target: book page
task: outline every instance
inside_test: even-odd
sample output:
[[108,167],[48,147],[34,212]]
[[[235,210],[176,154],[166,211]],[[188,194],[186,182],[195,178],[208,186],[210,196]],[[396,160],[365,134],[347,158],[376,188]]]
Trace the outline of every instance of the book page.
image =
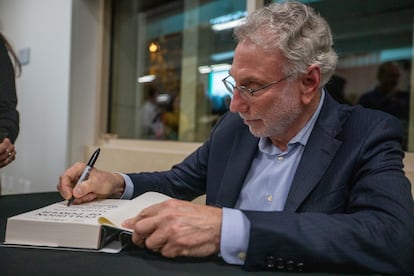
[[129,201],[128,203],[117,209],[107,213],[99,217],[99,223],[105,224],[129,231],[132,229],[127,229],[122,227],[121,225],[124,220],[135,216],[143,209],[150,206],[172,198],[168,196],[157,192],[147,192]]
[[67,206],[67,201],[59,202],[48,206],[15,216],[9,219],[29,220],[38,221],[44,221],[62,223],[70,223],[91,224],[98,225],[98,218],[104,214],[115,209],[129,201],[130,200],[108,199],[104,200],[99,200],[82,204]]

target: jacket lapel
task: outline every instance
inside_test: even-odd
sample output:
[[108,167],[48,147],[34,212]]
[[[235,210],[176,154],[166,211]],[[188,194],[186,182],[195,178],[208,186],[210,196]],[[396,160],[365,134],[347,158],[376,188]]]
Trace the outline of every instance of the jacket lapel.
[[217,195],[216,205],[220,207],[234,207],[235,204],[239,196],[244,180],[249,170],[252,161],[257,151],[258,141],[259,139],[250,134],[250,133],[246,128],[242,128],[236,133],[229,160],[232,160],[227,163],[222,180],[219,191]]
[[336,138],[339,133],[342,129],[342,125],[349,114],[349,109],[342,109],[339,104],[333,101],[327,93],[325,95],[325,102],[305,149],[293,180],[292,184],[285,206],[285,210],[292,211],[296,211],[302,203],[315,187],[318,183],[330,164],[342,142]]

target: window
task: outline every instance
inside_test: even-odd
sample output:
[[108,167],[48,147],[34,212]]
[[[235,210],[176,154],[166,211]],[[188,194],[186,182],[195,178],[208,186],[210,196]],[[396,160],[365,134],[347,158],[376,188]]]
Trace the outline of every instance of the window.
[[110,111],[108,126],[109,132],[116,133],[122,138],[174,140],[200,142],[206,139],[212,127],[220,116],[228,109],[229,98],[221,81],[222,76],[229,70],[235,45],[232,35],[231,24],[236,24],[247,15],[245,1],[236,0],[230,1],[204,1],[182,0],[180,1],[124,1],[113,1],[113,33]]
[[[231,24],[238,24],[246,15],[246,1],[238,0],[182,0],[178,1],[158,0],[124,1],[112,1],[113,21],[110,105],[108,131],[116,134],[122,138],[176,140],[198,142],[204,141],[218,118],[227,110],[229,99],[220,80],[227,72],[231,63],[235,44],[233,40]],[[352,104],[358,104],[362,95],[378,85],[377,71],[381,63],[392,61],[399,65],[400,75],[396,88],[407,93],[395,100],[409,109],[409,100],[411,77],[414,2],[407,0],[366,0],[332,1],[302,0],[312,6],[326,18],[332,28],[335,47],[339,55],[339,62],[335,76],[329,84],[328,89],[337,99]],[[405,116],[401,118],[406,127],[408,136],[410,126],[407,109]],[[414,138],[407,139],[407,149],[414,150]],[[150,116],[142,115],[145,109]],[[149,129],[145,121],[152,123]]]
[[[383,0],[372,0],[360,1],[356,0],[344,1],[328,1],[306,1],[326,18],[332,29],[334,40],[334,46],[339,56],[339,60],[336,72],[332,80],[327,86],[328,91],[339,100],[354,104],[361,104],[367,107],[379,109],[392,114],[399,118],[405,127],[407,139],[404,143],[405,149],[414,150],[414,137],[408,137],[409,129],[413,124],[414,120],[409,120],[411,69],[412,54],[414,2],[406,0],[389,1]],[[376,97],[379,93],[385,96]],[[378,76],[380,70],[384,73]],[[363,97],[369,92],[372,94]]]

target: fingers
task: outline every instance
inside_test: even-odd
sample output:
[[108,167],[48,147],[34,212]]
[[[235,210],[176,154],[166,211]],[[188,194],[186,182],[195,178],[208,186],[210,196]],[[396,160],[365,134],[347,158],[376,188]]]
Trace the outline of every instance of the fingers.
[[163,208],[162,202],[161,204],[155,204],[149,207],[142,210],[138,215],[123,222],[122,226],[134,230],[132,237],[132,242],[140,247],[145,247],[152,250],[157,251],[166,243],[166,239],[167,235],[163,229],[160,230],[160,224],[163,217],[158,214]]
[[123,177],[118,174],[103,171],[93,168],[90,172],[89,177],[87,180],[76,185],[74,192],[74,196],[84,197],[90,193],[94,194],[96,198],[120,198],[124,191],[125,185]]
[[132,237],[133,243],[141,247],[145,247],[152,250],[157,251],[164,246],[167,241],[167,236],[163,228],[158,227],[160,223],[159,219],[157,217],[147,218],[148,219],[139,220],[139,223],[134,224],[134,231]]
[[[166,206],[165,206],[162,201],[161,203],[155,204],[141,210],[140,213],[135,216],[124,221],[122,224],[123,227],[135,230],[136,224],[141,221],[145,219],[157,216]],[[142,230],[138,231],[141,232],[148,232],[150,228],[151,229],[150,225],[146,226],[144,225]],[[146,223],[152,222],[153,225],[154,221],[149,221]],[[154,224],[152,228],[156,226]]]
[[132,238],[132,242],[138,246],[142,248],[145,247],[145,243],[148,236],[152,233],[153,233],[156,227],[154,220],[150,219],[146,221],[141,217],[140,218],[139,213],[137,216],[124,221],[122,225],[123,227],[134,230],[133,233]]
[[6,166],[15,160],[16,156],[16,152],[15,147],[8,138],[5,138],[1,144],[0,145],[0,167],[2,167]]
[[72,197],[73,193],[73,189],[77,181],[86,165],[82,163],[76,163],[71,167],[64,172],[59,178],[59,182],[57,185],[57,189],[60,193],[64,199],[69,199]]
[[77,198],[75,197],[74,201],[72,202],[75,204],[80,204],[85,202],[89,202],[94,200],[98,198],[97,194],[93,193],[89,193],[85,195]]
[[17,152],[14,149],[14,147],[10,148],[12,149],[7,149],[6,152],[5,158],[3,157],[4,158],[3,161],[4,166],[8,165],[9,164],[15,160]]
[[160,253],[166,257],[187,256],[207,256],[219,251],[222,209],[208,206],[202,206],[187,202],[178,200],[169,200],[149,207],[143,210],[136,217],[129,219],[124,222],[123,226],[127,228],[133,229],[132,241],[138,246],[147,248]]
[[125,188],[125,184],[122,176],[112,173],[101,171],[95,168],[90,171],[87,180],[77,183],[82,173],[86,166],[84,163],[77,163],[65,171],[60,177],[57,185],[57,189],[64,199],[70,199],[73,194],[74,198],[73,204],[78,204],[94,200],[98,198],[106,198],[110,197],[115,198],[119,198],[123,193]]

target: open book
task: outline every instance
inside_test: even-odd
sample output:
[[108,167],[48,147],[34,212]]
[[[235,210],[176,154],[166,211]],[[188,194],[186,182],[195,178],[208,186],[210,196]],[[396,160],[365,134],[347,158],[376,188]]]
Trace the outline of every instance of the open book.
[[73,205],[67,206],[67,201],[58,202],[44,207],[8,218],[7,223],[5,239],[5,244],[38,246],[55,247],[59,248],[64,247],[69,248],[90,249],[99,250],[109,243],[114,241],[120,245],[118,252],[122,249],[122,235],[130,236],[133,230],[124,228],[120,225],[124,220],[135,216],[143,209],[154,204],[171,198],[163,194],[155,192],[147,192],[131,200],[113,199],[107,199],[94,201],[78,205]]

